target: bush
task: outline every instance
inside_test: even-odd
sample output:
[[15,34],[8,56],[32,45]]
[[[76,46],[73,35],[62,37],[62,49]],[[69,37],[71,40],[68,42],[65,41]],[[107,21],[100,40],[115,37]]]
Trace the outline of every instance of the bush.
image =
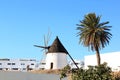
[[105,62],[104,64],[102,64],[99,66],[88,66],[88,69],[86,70],[83,69],[75,70],[72,71],[72,80],[112,80],[111,70],[110,66],[109,68]]
[[60,75],[60,80],[65,77],[66,77],[68,76],[66,75],[70,73],[70,69],[71,69],[69,65],[66,66],[61,70]]
[[120,80],[120,71],[118,72],[112,72],[112,74],[113,80]]

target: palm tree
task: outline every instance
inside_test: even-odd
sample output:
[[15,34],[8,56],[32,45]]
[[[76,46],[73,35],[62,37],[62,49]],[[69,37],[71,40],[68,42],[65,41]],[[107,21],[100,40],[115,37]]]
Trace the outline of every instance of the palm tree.
[[81,23],[76,25],[78,26],[77,29],[78,30],[79,30],[78,34],[79,38],[79,43],[81,43],[86,47],[90,48],[92,51],[96,51],[96,55],[98,67],[100,64],[100,60],[101,62],[99,50],[103,48],[108,44],[109,44],[109,41],[112,36],[113,35],[109,32],[111,27],[112,26],[106,26],[106,24],[110,23],[107,21],[108,22],[104,22],[100,23],[101,16],[96,16],[96,14],[94,13],[90,13],[86,15],[85,15],[83,20],[79,22]]

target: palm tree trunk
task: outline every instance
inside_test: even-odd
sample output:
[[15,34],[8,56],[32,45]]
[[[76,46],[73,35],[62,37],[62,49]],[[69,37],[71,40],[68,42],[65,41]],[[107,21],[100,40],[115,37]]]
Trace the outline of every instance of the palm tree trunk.
[[101,63],[100,55],[99,50],[96,50],[96,53],[97,63],[98,67]]

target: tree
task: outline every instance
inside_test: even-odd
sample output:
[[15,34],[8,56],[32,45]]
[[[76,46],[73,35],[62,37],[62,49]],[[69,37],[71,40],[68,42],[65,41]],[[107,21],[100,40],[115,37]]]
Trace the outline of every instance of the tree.
[[99,67],[100,64],[100,49],[104,48],[108,43],[109,45],[109,41],[112,36],[113,35],[109,32],[111,27],[112,26],[106,26],[106,24],[110,23],[107,21],[108,22],[104,22],[100,23],[101,16],[96,16],[96,14],[94,13],[90,13],[86,15],[85,15],[83,20],[79,22],[81,23],[76,25],[78,26],[77,29],[78,30],[79,30],[78,34],[79,38],[79,43],[81,43],[86,47],[90,48],[92,51],[96,51],[97,63]]

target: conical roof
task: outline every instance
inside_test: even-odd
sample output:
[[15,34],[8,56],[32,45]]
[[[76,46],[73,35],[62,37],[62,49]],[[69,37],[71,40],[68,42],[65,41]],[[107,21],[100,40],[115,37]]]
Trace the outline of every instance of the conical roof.
[[48,52],[49,53],[57,53],[55,52],[59,53],[62,52],[67,54],[68,52],[67,51],[62,44],[59,39],[58,36],[57,36],[52,45],[49,47]]

